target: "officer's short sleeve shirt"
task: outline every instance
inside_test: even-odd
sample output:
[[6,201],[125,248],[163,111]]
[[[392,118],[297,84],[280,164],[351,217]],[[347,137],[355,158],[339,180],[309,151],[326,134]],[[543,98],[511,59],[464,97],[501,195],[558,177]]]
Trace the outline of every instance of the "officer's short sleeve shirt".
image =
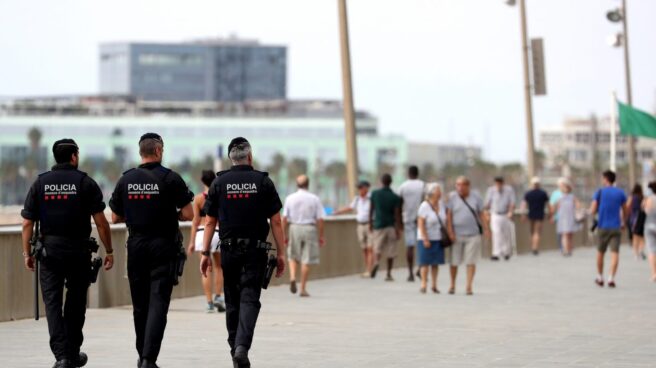
[[[103,200],[103,195],[102,191],[96,182],[90,177],[85,175],[81,182],[81,193],[83,198],[83,202],[90,215],[96,214],[105,210],[106,206]],[[39,207],[40,203],[39,198],[42,198],[39,194],[39,179],[37,179],[30,188],[27,194],[23,209],[21,212],[21,216],[25,219],[34,221],[39,220]]]
[[283,206],[281,200],[273,182],[269,177],[266,177],[263,182],[264,214],[269,218],[280,212]]
[[174,202],[177,208],[179,209],[183,208],[187,205],[193,201],[194,194],[190,191],[188,187],[180,175],[172,171],[169,175],[169,186],[172,190]]
[[109,206],[114,213],[120,216],[124,216],[124,208],[122,190],[124,186],[123,183],[123,176],[118,182],[113,192],[109,202]]

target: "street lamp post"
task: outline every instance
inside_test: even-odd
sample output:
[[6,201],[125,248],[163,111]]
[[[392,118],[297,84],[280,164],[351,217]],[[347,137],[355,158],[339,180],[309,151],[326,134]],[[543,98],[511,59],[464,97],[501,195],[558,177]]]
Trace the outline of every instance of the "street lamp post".
[[[626,101],[627,105],[632,106],[632,93],[631,74],[630,67],[628,34],[627,11],[627,0],[622,0],[622,4],[621,8],[612,10],[607,13],[607,19],[611,22],[615,23],[622,22],[622,34],[616,35],[612,45],[618,47],[622,46],[624,53],[625,74],[626,92]],[[636,171],[636,138],[632,135],[628,136],[629,172],[629,181],[631,187],[637,182]]]
[[[524,83],[525,117],[527,144],[527,173],[529,178],[535,176],[535,152],[534,141],[533,122],[532,99],[532,95],[530,75],[529,56],[528,33],[527,26],[526,7],[525,0],[519,0],[520,17],[522,52],[523,73]],[[506,0],[506,3],[511,6],[515,6],[516,0]]]
[[348,28],[347,7],[346,0],[338,0],[339,16],[342,75],[343,93],[343,112],[345,124],[346,152],[346,163],[348,187],[350,198],[355,197],[356,193],[356,186],[358,178],[358,164],[356,134],[352,82],[349,37]]

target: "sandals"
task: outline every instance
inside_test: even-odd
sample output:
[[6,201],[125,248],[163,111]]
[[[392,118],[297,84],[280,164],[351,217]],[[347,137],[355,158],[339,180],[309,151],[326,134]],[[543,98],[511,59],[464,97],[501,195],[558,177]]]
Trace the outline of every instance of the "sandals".
[[424,294],[425,294],[427,290],[426,291],[426,287],[421,287],[420,290],[421,293]]

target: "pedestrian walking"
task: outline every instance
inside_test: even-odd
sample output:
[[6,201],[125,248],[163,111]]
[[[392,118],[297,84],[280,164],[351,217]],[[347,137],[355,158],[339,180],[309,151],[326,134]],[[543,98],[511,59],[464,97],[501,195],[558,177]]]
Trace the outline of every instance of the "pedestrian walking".
[[647,249],[649,254],[648,258],[651,271],[651,281],[656,283],[656,181],[653,181],[648,184],[648,188],[650,189],[651,193],[644,199],[643,208],[646,214],[645,229],[645,237]]
[[439,293],[437,279],[438,278],[439,266],[445,263],[444,250],[442,243],[442,229],[446,230],[446,212],[441,200],[442,193],[441,186],[437,183],[431,183],[426,186],[425,200],[419,206],[417,217],[418,221],[418,231],[417,236],[419,240],[417,249],[418,257],[418,263],[420,268],[421,282],[420,293],[426,293],[429,267],[431,275],[431,289],[433,293]]
[[451,284],[448,292],[452,295],[456,293],[456,282],[459,266],[466,265],[466,295],[473,295],[473,282],[476,271],[476,264],[481,257],[483,240],[481,235],[490,231],[484,217],[484,201],[478,194],[471,191],[470,182],[467,177],[462,176],[456,179],[456,190],[449,195],[447,205],[447,224],[450,235],[454,240],[450,252],[450,268]]
[[633,250],[635,260],[646,259],[646,256],[644,252],[645,241],[644,236],[644,230],[646,214],[642,208],[644,197],[642,187],[640,184],[635,184],[626,204],[625,212],[628,216],[627,225],[627,230]]
[[318,265],[320,261],[320,247],[325,246],[324,227],[325,210],[318,196],[309,192],[309,178],[305,175],[301,175],[296,179],[298,190],[286,198],[283,208],[283,228],[288,236],[286,243],[288,247],[288,255],[290,274],[290,290],[294,295],[297,291],[296,278],[299,264],[301,268],[301,280],[300,297],[309,297],[310,295],[307,291],[307,285],[311,266]]
[[184,250],[178,221],[189,221],[193,219],[192,201],[194,196],[182,178],[175,172],[162,166],[164,142],[161,136],[155,133],[145,133],[139,140],[140,165],[123,173],[116,186],[109,203],[112,210],[112,223],[125,222],[129,233],[127,241],[128,262],[127,267],[133,310],[138,366],[142,368],[156,368],[167,321],[167,316],[174,284],[177,283],[178,270]]
[[573,234],[580,231],[581,227],[580,223],[577,219],[577,213],[580,208],[580,203],[573,193],[572,194],[573,189],[571,181],[565,179],[562,184],[562,194],[555,206],[555,211],[558,215],[557,232],[561,238],[561,242],[563,246],[562,254],[567,257],[572,256],[573,246]]
[[[113,265],[113,251],[109,224],[104,214],[105,205],[101,189],[93,179],[79,169],[79,148],[73,139],[60,139],[53,144],[52,151],[56,163],[50,171],[39,175],[28,191],[21,214],[23,221],[22,243],[25,268],[34,272],[38,263],[40,271],[40,282],[50,338],[50,348],[56,360],[53,368],[72,368],[85,366],[89,357],[80,351],[83,341],[83,331],[87,302],[87,293],[91,280],[90,275],[92,254],[99,247],[91,235],[91,217],[95,223],[101,240],[105,248],[104,269],[109,270]],[[36,248],[32,251],[30,241],[35,236],[45,249]],[[34,233],[35,222],[41,233]],[[64,302],[64,288],[66,293]]]
[[398,193],[401,199],[402,207],[402,214],[404,234],[404,238],[406,246],[406,258],[409,275],[406,281],[414,282],[414,258],[417,241],[417,217],[418,209],[424,197],[424,188],[425,184],[422,180],[418,179],[419,174],[419,170],[417,166],[410,166],[408,170],[408,179],[401,184],[399,188]]
[[397,255],[397,244],[400,239],[402,229],[401,200],[391,189],[392,177],[388,174],[384,174],[381,178],[382,188],[373,191],[371,196],[370,221],[370,228],[373,234],[374,250],[375,263],[370,276],[375,279],[380,261],[384,256],[387,260],[387,273],[385,281],[394,281],[391,272],[394,261]]
[[[556,204],[562,196],[562,187],[564,182],[569,179],[562,177],[557,180],[557,188],[550,194],[549,205],[551,206],[552,210]],[[562,240],[561,236],[559,236],[557,232],[558,214],[552,211],[552,220],[556,226],[556,232],[555,237],[557,240],[558,249],[563,252]]]
[[491,216],[492,241],[493,247],[491,260],[496,261],[503,257],[506,261],[511,257],[513,236],[512,232],[514,227],[512,221],[515,205],[515,194],[513,188],[504,184],[504,177],[495,177],[495,184],[487,190],[485,205],[486,209],[490,212]]
[[228,144],[228,156],[233,165],[229,170],[218,173],[216,178],[210,186],[204,208],[207,217],[204,234],[202,256],[200,266],[201,272],[205,277],[212,268],[210,256],[212,233],[220,221],[219,233],[220,237],[226,308],[226,324],[233,367],[251,367],[248,355],[252,345],[255,326],[261,308],[260,297],[267,270],[267,252],[272,246],[266,242],[270,229],[276,244],[276,255],[273,259],[276,264],[276,277],[280,277],[285,270],[285,254],[284,235],[280,213],[282,205],[274,184],[266,173],[254,170],[251,144],[244,137],[237,137]]
[[615,187],[616,175],[613,171],[607,170],[602,175],[602,187],[594,193],[590,211],[593,217],[598,211],[597,232],[598,239],[597,266],[598,274],[595,280],[596,284],[603,288],[604,284],[603,274],[604,272],[604,259],[606,251],[610,248],[611,254],[611,261],[608,280],[608,286],[612,288],[616,287],[615,277],[617,272],[619,260],[619,251],[624,218],[623,211],[627,199],[625,193],[620,189]]
[[358,194],[353,200],[350,205],[335,212],[335,216],[348,213],[355,211],[357,224],[356,229],[356,233],[358,241],[363,253],[364,265],[364,271],[362,277],[370,278],[374,260],[373,253],[373,242],[372,235],[369,224],[369,215],[371,203],[369,190],[370,188],[370,183],[366,181],[360,181],[358,184]]
[[530,224],[531,244],[532,253],[537,256],[539,253],[542,226],[545,216],[549,218],[551,211],[549,204],[549,195],[540,187],[540,179],[534,176],[531,180],[532,189],[525,193],[524,199],[522,203],[522,211],[528,211],[527,217]]
[[[216,310],[220,312],[225,312],[225,301],[222,295],[223,285],[223,271],[221,267],[221,258],[219,242],[218,228],[214,228],[211,244],[211,259],[213,267],[210,277],[201,277],[202,286],[206,299],[206,313],[212,313]],[[201,177],[201,181],[204,187],[203,192],[194,197],[193,208],[194,216],[190,230],[190,238],[188,248],[188,254],[190,255],[195,252],[200,255],[203,249],[203,242],[206,218],[206,214],[203,208],[208,194],[209,187],[217,175],[211,170],[203,170]],[[212,286],[215,292],[214,297],[212,297]]]

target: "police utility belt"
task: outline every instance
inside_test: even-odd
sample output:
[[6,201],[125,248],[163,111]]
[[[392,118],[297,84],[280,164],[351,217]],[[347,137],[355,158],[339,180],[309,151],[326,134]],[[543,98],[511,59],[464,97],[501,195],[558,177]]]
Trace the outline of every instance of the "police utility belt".
[[221,246],[227,249],[239,249],[243,250],[248,249],[259,249],[263,250],[268,251],[272,249],[272,244],[268,242],[264,242],[259,240],[254,239],[236,238],[230,238],[221,240]]

